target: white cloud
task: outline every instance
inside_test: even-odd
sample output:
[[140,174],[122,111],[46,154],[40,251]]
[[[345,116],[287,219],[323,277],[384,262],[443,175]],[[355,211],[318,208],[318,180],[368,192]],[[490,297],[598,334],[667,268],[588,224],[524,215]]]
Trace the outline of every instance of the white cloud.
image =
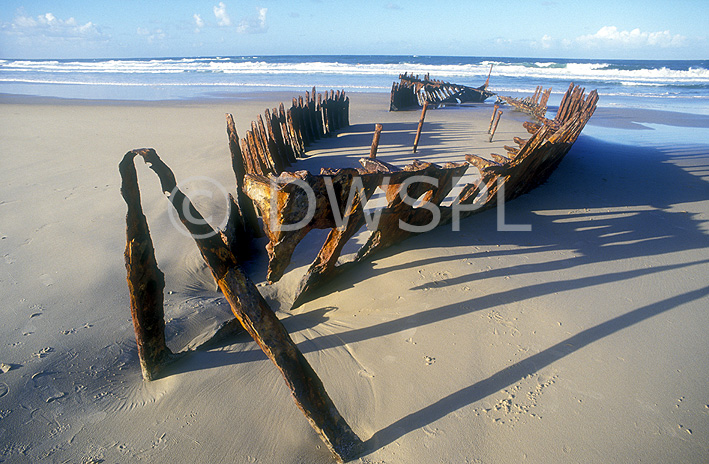
[[673,35],[668,30],[656,32],[644,32],[637,28],[630,31],[624,30],[620,30],[615,26],[604,26],[595,34],[580,36],[576,38],[576,42],[585,46],[592,48],[596,47],[617,46],[635,48],[648,46],[665,48],[683,46],[686,42],[687,38],[679,34]]
[[213,7],[213,11],[216,18],[219,26],[231,26],[231,20],[226,10],[226,5],[221,1],[218,5]]
[[56,17],[50,12],[34,17],[22,15],[16,16],[10,25],[4,24],[2,29],[5,33],[27,38],[35,37],[40,38],[49,38],[67,40],[104,40],[108,38],[99,30],[99,28],[91,22],[80,24],[73,17],[63,20]]
[[205,26],[205,23],[200,14],[194,14],[193,16],[196,26],[198,29],[201,28]]
[[165,39],[167,35],[162,29],[155,29],[154,31],[144,28],[138,27],[136,31],[138,35],[146,37],[148,42],[151,43]]
[[268,8],[258,8],[258,17],[254,18],[246,18],[241,21],[237,29],[238,33],[246,34],[265,33],[269,27],[266,24],[266,17]]

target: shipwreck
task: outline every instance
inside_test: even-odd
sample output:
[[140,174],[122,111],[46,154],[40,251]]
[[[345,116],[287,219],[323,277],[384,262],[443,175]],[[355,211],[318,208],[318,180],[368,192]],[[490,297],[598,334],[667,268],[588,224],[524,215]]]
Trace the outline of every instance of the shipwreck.
[[[214,230],[179,188],[174,174],[153,149],[134,149],[125,154],[119,165],[122,182],[121,192],[127,205],[125,262],[132,314],[142,374],[147,381],[161,376],[163,367],[177,357],[166,345],[163,303],[164,277],[156,262],[152,239],[142,209],[134,159],[143,159],[157,175],[162,188],[185,227],[189,230],[217,285],[231,307],[237,322],[255,341],[282,374],[296,404],[339,462],[354,459],[364,451],[362,441],[339,413],[316,374],[239,262],[248,254],[252,238],[264,234],[268,240],[266,248],[269,260],[266,279],[269,283],[278,281],[287,269],[297,244],[313,229],[330,229],[327,239],[300,282],[293,306],[304,303],[342,271],[374,257],[378,252],[409,237],[496,206],[498,201],[509,200],[528,192],[546,180],[568,152],[596,108],[598,94],[570,84],[553,118],[546,118],[548,93],[538,89],[530,99],[504,99],[505,103],[529,113],[533,120],[523,123],[530,137],[513,139],[516,146],[505,146],[505,154],[461,155],[459,160],[440,164],[418,161],[399,168],[375,157],[383,125],[377,124],[370,153],[360,159],[361,166],[341,169],[322,168],[319,173],[289,170],[314,142],[349,126],[349,98],[341,91],[316,94],[315,89],[294,100],[287,111],[283,104],[259,116],[240,139],[231,114],[225,116],[235,186],[228,223],[223,230]],[[338,262],[345,244],[367,223],[365,205],[378,187],[385,192],[386,204],[368,240],[348,263]],[[469,168],[480,172],[476,182],[457,185]],[[488,131],[492,134],[502,112],[496,104]],[[456,186],[460,192],[450,204],[441,204]],[[420,134],[428,101],[424,101],[416,139]]]
[[429,105],[438,106],[466,103],[481,103],[496,94],[488,90],[492,67],[484,84],[478,87],[472,87],[433,79],[427,74],[422,78],[416,75],[404,73],[399,76],[399,82],[393,82],[390,99],[390,111],[410,110],[422,107],[426,101]]

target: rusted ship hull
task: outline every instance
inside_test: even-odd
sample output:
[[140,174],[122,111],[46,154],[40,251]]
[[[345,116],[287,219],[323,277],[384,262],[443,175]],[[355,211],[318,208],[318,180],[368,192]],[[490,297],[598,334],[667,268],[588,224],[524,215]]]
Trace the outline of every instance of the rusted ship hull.
[[[344,245],[365,223],[364,206],[378,186],[386,192],[387,205],[382,211],[379,222],[366,244],[358,252],[355,262],[365,261],[382,249],[419,233],[435,220],[440,225],[494,207],[500,194],[504,192],[503,200],[509,200],[529,191],[545,181],[564,157],[595,110],[598,94],[594,91],[588,93],[572,84],[563,98],[555,119],[535,115],[536,121],[523,124],[531,136],[526,140],[515,138],[516,147],[506,146],[506,155],[492,154],[487,157],[471,154],[465,155],[464,161],[439,165],[417,161],[400,169],[371,157],[360,159],[362,167],[335,170],[323,168],[318,176],[305,171],[279,173],[278,177],[264,175],[256,172],[245,173],[242,188],[260,212],[269,243],[266,247],[269,255],[267,279],[271,283],[279,280],[286,270],[297,244],[313,229],[330,229],[330,233],[314,262],[301,281],[294,307],[310,299],[313,291],[342,270],[337,262]],[[460,194],[450,207],[440,205],[455,186],[452,179],[459,179],[471,165],[480,171],[478,183],[464,185]],[[314,213],[307,221],[309,203],[315,201]],[[414,207],[412,199],[422,199],[424,204]],[[305,189],[314,192],[314,197],[306,198]],[[294,229],[288,226],[296,223],[302,224]],[[430,180],[422,183],[421,175]],[[401,228],[402,222],[412,227]]]
[[392,85],[390,104],[390,111],[410,110],[420,108],[427,102],[433,106],[443,106],[452,104],[473,103],[481,103],[495,94],[487,89],[489,84],[489,78],[481,87],[472,87],[431,79],[428,74],[422,78],[404,73],[399,76],[400,81]]
[[[126,153],[118,168],[122,178],[122,193],[128,207],[125,258],[132,313],[141,367],[146,381],[161,375],[163,366],[175,356],[166,346],[163,305],[164,275],[157,266],[150,234],[142,209],[134,159],[141,158],[153,169],[179,218],[192,235],[205,262],[238,321],[280,371],[296,403],[338,462],[353,460],[365,450],[365,445],[337,410],[318,377],[250,278],[239,267],[240,252],[257,233],[256,208],[260,213],[262,226],[269,241],[266,247],[269,255],[268,282],[276,282],[284,274],[298,243],[313,229],[330,229],[329,236],[300,283],[294,307],[308,300],[335,276],[392,245],[444,224],[495,206],[498,200],[509,200],[527,192],[546,180],[570,149],[595,110],[598,96],[594,90],[588,94],[572,84],[566,93],[553,120],[543,116],[538,95],[528,101],[507,101],[523,109],[531,108],[537,121],[523,124],[531,136],[526,140],[515,138],[518,147],[505,147],[507,155],[490,154],[488,158],[470,154],[458,163],[434,164],[417,160],[400,168],[375,159],[381,126],[377,127],[369,157],[360,158],[361,168],[323,169],[317,176],[306,171],[286,172],[311,142],[349,125],[349,99],[341,92],[318,95],[314,92],[296,100],[287,112],[283,107],[265,112],[265,122],[260,116],[242,140],[238,137],[232,116],[227,114],[227,128],[238,195],[231,198],[231,213],[225,230],[215,231],[178,187],[175,176],[153,149],[137,149]],[[379,186],[385,192],[386,202],[367,242],[360,248],[353,262],[337,264],[344,246],[369,220],[364,206]],[[471,166],[481,174],[476,182],[464,185],[450,206],[442,206],[443,201]]]

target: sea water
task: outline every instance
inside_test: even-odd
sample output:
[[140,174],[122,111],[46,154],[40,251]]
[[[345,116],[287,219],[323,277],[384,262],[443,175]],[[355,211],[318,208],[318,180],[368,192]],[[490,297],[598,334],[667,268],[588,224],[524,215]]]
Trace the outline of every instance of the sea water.
[[[548,103],[551,117],[570,83],[599,92],[599,107],[612,111],[604,116],[599,111],[584,130],[584,134],[609,141],[622,141],[632,145],[648,143],[679,144],[694,141],[709,147],[709,60],[612,60],[431,56],[345,56],[247,56],[108,59],[58,59],[34,60],[12,59],[0,60],[0,94],[27,95],[59,98],[142,101],[244,99],[254,92],[283,91],[301,95],[314,86],[320,91],[335,89],[351,92],[371,92],[388,93],[400,74],[405,72],[478,88],[490,76],[489,89],[497,94],[515,97],[530,96],[538,86],[553,89]],[[485,103],[492,106],[494,96]]]
[[601,96],[601,106],[671,109],[698,114],[709,114],[709,61],[660,61],[428,56],[236,56],[232,57],[179,57],[146,59],[0,60],[0,93],[87,99],[147,100],[208,99],[239,97],[248,92],[274,90],[293,91],[295,95],[315,86],[320,90],[343,89],[348,92],[388,92],[400,73],[429,74],[433,78],[475,87],[482,85],[492,69],[489,88],[496,93],[518,97],[530,95],[538,85],[553,89],[549,104],[557,104],[571,82],[590,90],[596,88]]

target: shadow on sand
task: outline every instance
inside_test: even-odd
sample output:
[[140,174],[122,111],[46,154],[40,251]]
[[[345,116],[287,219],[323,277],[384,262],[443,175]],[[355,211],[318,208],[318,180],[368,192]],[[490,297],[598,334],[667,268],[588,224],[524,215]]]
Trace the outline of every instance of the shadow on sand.
[[[532,233],[496,231],[495,210],[470,217],[462,222],[462,232],[452,232],[449,227],[441,227],[386,250],[379,258],[414,249],[471,245],[516,245],[520,247],[424,259],[392,266],[376,266],[372,263],[363,263],[328,285],[327,292],[340,291],[366,279],[379,278],[393,271],[446,261],[482,257],[524,255],[552,251],[573,251],[577,258],[541,262],[487,270],[416,286],[412,290],[475,283],[483,285],[486,278],[562,270],[584,265],[695,250],[706,250],[708,232],[704,220],[676,206],[681,204],[704,201],[709,197],[709,183],[699,174],[709,171],[709,146],[666,154],[660,150],[604,142],[582,135],[568,155],[546,184],[506,205],[511,222],[532,222]],[[580,332],[492,375],[405,416],[375,433],[366,442],[366,452],[374,451],[457,410],[510,386],[531,374],[603,338],[682,305],[709,296],[709,286],[664,299],[611,319]],[[685,268],[709,265],[709,255],[698,252],[696,260],[679,264],[665,264],[542,283],[489,294],[458,303],[439,307],[371,326],[318,337],[299,344],[304,353],[327,349],[424,326],[505,303],[518,302],[563,291],[624,281],[646,275]],[[189,362],[179,368],[181,372],[266,359],[259,349],[235,352],[217,351],[202,353],[199,362]],[[323,307],[284,318],[285,327],[292,333],[325,322],[332,307]],[[681,167],[677,163],[692,164],[691,168]],[[401,130],[411,130],[410,125],[402,125]]]

